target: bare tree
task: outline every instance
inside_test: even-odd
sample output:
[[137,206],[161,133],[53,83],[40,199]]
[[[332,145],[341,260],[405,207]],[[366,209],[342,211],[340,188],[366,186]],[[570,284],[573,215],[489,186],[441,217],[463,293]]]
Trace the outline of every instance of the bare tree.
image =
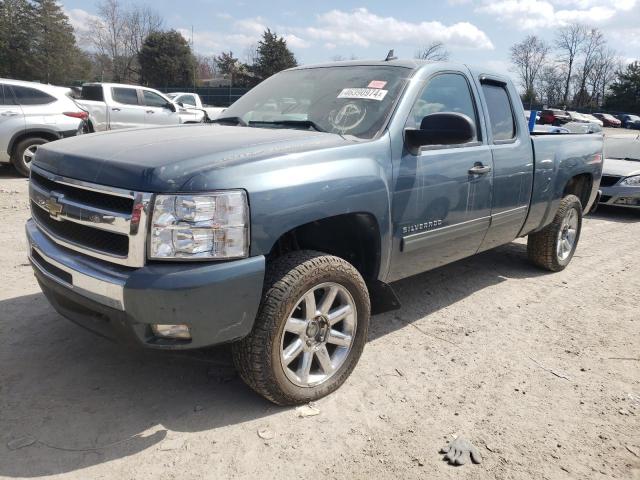
[[245,49],[245,60],[246,65],[250,65],[251,66],[256,64],[259,57],[258,48],[258,43],[254,43],[250,45]]
[[549,45],[541,39],[534,35],[529,35],[523,41],[512,46],[510,50],[511,54],[510,57],[515,71],[518,75],[522,86],[525,92],[525,98],[530,102],[535,101],[535,90],[536,80],[542,67],[547,59],[550,49]]
[[577,87],[574,102],[577,107],[586,105],[590,102],[591,96],[587,89],[587,83],[597,66],[599,58],[605,47],[606,42],[601,31],[595,28],[591,28],[587,33],[581,49],[582,57],[582,62],[578,67],[577,78]]
[[93,45],[97,53],[110,59],[112,66],[112,76],[115,81],[125,81],[135,79],[139,76],[137,65],[137,57],[145,39],[150,33],[162,29],[163,21],[159,15],[147,6],[134,6],[129,9],[125,9],[119,0],[101,0],[98,4],[98,17],[91,26],[90,32],[87,36],[86,40]]
[[547,64],[542,67],[537,79],[535,89],[539,96],[540,101],[544,104],[549,105],[556,105],[561,103],[563,99],[564,83],[564,75],[565,75],[560,66],[552,64]]
[[215,56],[207,56],[198,54],[194,57],[196,57],[196,79],[201,80],[214,78],[217,72],[217,65]]
[[438,41],[432,41],[432,42],[421,48],[416,52],[415,57],[416,59],[436,61],[447,61],[450,57],[450,53],[442,42]]
[[116,81],[121,81],[124,73],[121,64],[122,59],[127,48],[125,31],[126,29],[126,15],[118,1],[119,0],[102,0],[98,5],[98,17],[91,26],[91,30],[87,35],[87,39],[95,48],[99,55],[110,60],[113,79]]
[[569,94],[569,90],[575,63],[585,41],[587,33],[587,29],[584,25],[578,24],[572,24],[560,29],[555,39],[554,45],[559,52],[559,60],[563,62],[566,66],[564,89],[562,103],[566,105]]

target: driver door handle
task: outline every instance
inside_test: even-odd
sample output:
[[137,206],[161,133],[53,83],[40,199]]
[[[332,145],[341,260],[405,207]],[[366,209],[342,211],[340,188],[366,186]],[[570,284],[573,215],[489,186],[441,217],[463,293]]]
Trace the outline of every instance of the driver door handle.
[[150,114],[154,114],[156,112],[152,110],[147,110],[146,113]]
[[116,107],[114,107],[113,106],[112,111],[117,111],[117,112],[121,111],[121,109]]
[[2,116],[8,117],[11,116],[15,116],[19,115],[19,113],[15,111],[5,111],[0,114]]
[[468,170],[468,173],[478,175],[486,174],[490,172],[491,170],[491,166],[487,166],[479,162],[478,162],[473,167]]

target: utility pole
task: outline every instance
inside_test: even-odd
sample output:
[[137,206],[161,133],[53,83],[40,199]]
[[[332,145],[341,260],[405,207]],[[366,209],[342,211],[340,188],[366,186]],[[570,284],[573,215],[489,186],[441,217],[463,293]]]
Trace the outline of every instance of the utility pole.
[[192,24],[191,29],[191,47],[193,59],[193,86],[194,92],[195,94],[196,84],[196,64],[197,60],[195,55],[194,44],[194,28]]

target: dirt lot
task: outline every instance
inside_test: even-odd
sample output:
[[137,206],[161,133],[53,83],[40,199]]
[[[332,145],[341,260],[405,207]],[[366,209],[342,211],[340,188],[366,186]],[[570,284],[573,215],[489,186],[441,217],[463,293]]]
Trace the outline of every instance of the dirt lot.
[[[560,274],[544,273],[528,265],[523,241],[395,284],[404,306],[401,310],[373,318],[369,344],[354,374],[338,392],[317,403],[320,415],[299,419],[295,409],[275,407],[254,394],[233,374],[227,349],[178,355],[128,351],[88,333],[55,314],[39,290],[26,259],[23,225],[27,217],[27,182],[0,168],[0,279],[0,478],[32,477],[130,479],[213,478],[512,479],[640,479],[640,255],[640,212],[606,210],[585,220],[582,240],[571,266]],[[480,448],[484,463],[457,468],[446,465],[438,451],[452,435],[463,435]]]

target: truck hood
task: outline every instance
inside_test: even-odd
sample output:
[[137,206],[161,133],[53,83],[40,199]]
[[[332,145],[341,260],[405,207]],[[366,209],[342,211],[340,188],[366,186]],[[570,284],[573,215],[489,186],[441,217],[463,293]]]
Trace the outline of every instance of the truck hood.
[[618,176],[627,176],[636,175],[640,174],[640,161],[633,161],[607,158],[604,163],[603,170],[603,175]]
[[178,191],[194,176],[212,170],[236,166],[264,159],[350,144],[356,140],[348,140],[339,135],[304,130],[243,127],[205,124],[126,130],[91,134],[53,142],[39,148],[34,164],[52,173],[79,180],[137,191],[159,192]]

